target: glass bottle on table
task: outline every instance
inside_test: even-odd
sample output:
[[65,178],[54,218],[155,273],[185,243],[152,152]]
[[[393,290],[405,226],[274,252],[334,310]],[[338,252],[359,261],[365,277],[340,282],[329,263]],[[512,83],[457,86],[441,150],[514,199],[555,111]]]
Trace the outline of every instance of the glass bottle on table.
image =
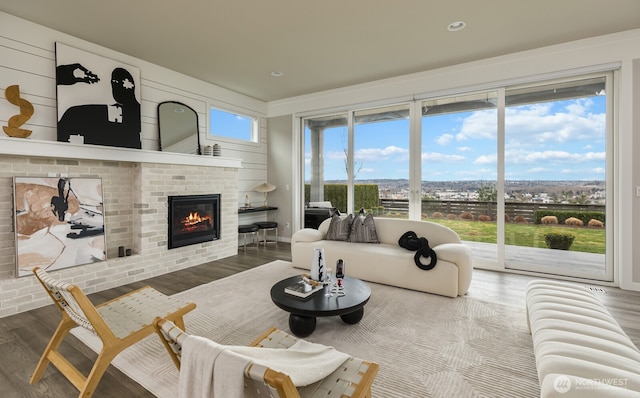
[[336,263],[336,282],[334,286],[331,290],[339,296],[345,296],[343,281],[345,274],[345,265],[344,260],[340,259]]

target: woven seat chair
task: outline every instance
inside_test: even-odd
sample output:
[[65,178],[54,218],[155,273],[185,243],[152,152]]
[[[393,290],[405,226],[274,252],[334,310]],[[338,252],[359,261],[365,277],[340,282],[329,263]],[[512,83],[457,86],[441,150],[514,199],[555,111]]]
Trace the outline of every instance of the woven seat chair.
[[[310,385],[296,388],[288,375],[255,363],[249,364],[245,370],[245,397],[286,398],[371,398],[371,386],[378,371],[378,364],[351,357],[331,374],[322,380]],[[182,343],[188,334],[169,320],[158,318],[154,322],[154,326],[177,368],[180,369]],[[249,345],[254,347],[277,348],[286,349],[295,344],[298,339],[272,326]]]
[[[39,361],[29,383],[34,384],[40,380],[50,362],[79,390],[79,397],[89,397],[93,394],[98,383],[114,357],[131,345],[154,333],[153,319],[159,315],[166,318],[183,327],[183,315],[194,309],[196,304],[179,301],[163,294],[147,286],[124,295],[95,307],[80,288],[74,285],[56,280],[40,268],[35,268],[34,273],[49,295],[62,315],[61,320]],[[59,352],[58,348],[69,331],[76,326],[81,326],[98,336],[102,342],[102,348],[90,372],[86,377]]]

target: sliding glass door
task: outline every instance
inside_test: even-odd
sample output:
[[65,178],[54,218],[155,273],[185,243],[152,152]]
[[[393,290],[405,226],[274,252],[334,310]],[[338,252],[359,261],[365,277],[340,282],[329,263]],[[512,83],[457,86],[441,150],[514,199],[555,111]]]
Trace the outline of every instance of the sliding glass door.
[[353,157],[354,209],[380,216],[385,216],[399,218],[408,218],[409,198],[409,104],[404,104],[396,106],[359,111],[354,113],[354,152]]
[[[430,220],[451,227],[473,249],[475,267],[507,269],[607,281],[613,280],[612,258],[607,248],[612,246],[612,178],[613,117],[612,74],[604,73],[518,86],[507,86],[485,91],[432,98],[368,109],[350,110],[340,114],[304,119],[305,141],[305,202],[328,201],[342,212],[356,212],[360,210],[380,216]],[[563,250],[557,248],[558,242],[570,244]]]
[[307,206],[316,207],[336,207],[342,212],[347,212],[347,195],[346,182],[348,178],[347,169],[348,141],[348,116],[345,112],[340,114],[307,119],[304,122],[304,146],[305,150],[304,163],[305,186],[304,201]]
[[445,225],[458,232],[465,241],[472,245],[477,266],[483,264],[495,264],[497,256],[497,163],[497,139],[498,135],[497,92],[492,91],[465,95],[427,100],[422,102],[421,135],[422,148],[421,155],[422,218]]
[[505,175],[504,205],[505,209],[505,267],[515,269],[612,281],[612,271],[606,267],[607,231],[606,227],[608,171],[607,162],[608,121],[607,114],[607,81],[605,76],[593,77],[540,85],[510,88],[506,90],[505,133],[505,149],[504,153]]
[[305,137],[305,202],[312,207],[333,206],[343,213],[350,213],[362,211],[379,216],[408,218],[409,150],[409,106],[405,104],[391,107],[379,108],[321,117],[305,119],[304,123]]

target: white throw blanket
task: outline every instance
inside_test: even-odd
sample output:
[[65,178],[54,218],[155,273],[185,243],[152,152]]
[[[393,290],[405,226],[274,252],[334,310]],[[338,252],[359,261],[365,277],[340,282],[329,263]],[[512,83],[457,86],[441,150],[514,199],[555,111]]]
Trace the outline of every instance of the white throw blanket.
[[244,370],[249,363],[257,363],[289,375],[295,386],[304,386],[313,383],[326,377],[338,368],[342,363],[348,359],[349,355],[338,351],[331,347],[299,340],[288,349],[279,349],[222,345],[206,338],[191,335],[186,338],[182,345],[181,367],[179,381],[179,398],[242,397],[244,393]]

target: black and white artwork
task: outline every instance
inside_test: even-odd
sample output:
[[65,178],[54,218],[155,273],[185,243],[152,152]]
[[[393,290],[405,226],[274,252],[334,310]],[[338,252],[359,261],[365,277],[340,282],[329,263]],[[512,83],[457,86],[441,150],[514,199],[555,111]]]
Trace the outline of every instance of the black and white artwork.
[[58,141],[68,142],[71,136],[83,136],[85,144],[90,144],[134,148],[141,149],[140,78],[140,72],[138,68],[56,42],[56,71],[58,128],[57,133]]
[[106,260],[106,243],[102,183],[101,178],[14,177],[14,196],[17,276],[32,275],[33,268],[38,267],[48,270],[53,270]]

